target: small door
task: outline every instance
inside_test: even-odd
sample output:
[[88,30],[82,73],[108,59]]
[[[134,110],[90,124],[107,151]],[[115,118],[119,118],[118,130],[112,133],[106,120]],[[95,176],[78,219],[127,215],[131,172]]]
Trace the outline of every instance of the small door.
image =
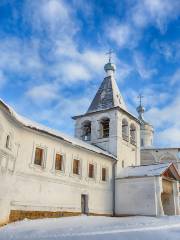
[[83,214],[87,214],[88,204],[87,200],[88,202],[88,196],[84,194],[82,194],[81,197],[81,211]]

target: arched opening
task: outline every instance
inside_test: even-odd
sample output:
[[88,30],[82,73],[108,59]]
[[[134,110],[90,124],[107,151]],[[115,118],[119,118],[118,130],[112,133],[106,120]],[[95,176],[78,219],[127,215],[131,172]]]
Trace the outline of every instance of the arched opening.
[[101,137],[105,138],[109,137],[109,122],[110,122],[109,118],[103,118],[100,122],[100,127]]
[[130,127],[130,143],[134,145],[136,145],[136,128],[134,124],[131,124]]
[[83,134],[82,135],[82,139],[85,141],[90,141],[91,139],[91,122],[90,121],[86,121],[83,123],[82,130]]
[[122,122],[122,136],[123,140],[128,141],[129,141],[129,134],[128,121],[125,119],[123,119]]

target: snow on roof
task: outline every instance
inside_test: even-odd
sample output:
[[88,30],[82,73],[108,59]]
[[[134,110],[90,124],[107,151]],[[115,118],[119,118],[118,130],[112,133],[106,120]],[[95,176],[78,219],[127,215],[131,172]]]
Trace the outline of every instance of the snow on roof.
[[0,98],[0,102],[8,112],[9,115],[19,123],[23,125],[25,127],[47,134],[65,141],[73,145],[96,153],[104,155],[111,158],[116,159],[116,157],[108,152],[103,150],[98,147],[94,146],[84,142],[84,141],[78,139],[67,135],[58,131],[47,127],[43,125],[30,120],[22,116],[15,112],[15,110],[8,105],[1,99]]
[[149,147],[141,147],[141,150],[158,150],[156,151],[161,150],[180,150],[180,147],[176,146],[178,147],[155,147],[151,146]]
[[162,163],[158,164],[153,164],[149,165],[135,166],[127,167],[121,170],[117,178],[123,178],[138,177],[155,176],[159,176],[163,174],[172,164],[173,163]]

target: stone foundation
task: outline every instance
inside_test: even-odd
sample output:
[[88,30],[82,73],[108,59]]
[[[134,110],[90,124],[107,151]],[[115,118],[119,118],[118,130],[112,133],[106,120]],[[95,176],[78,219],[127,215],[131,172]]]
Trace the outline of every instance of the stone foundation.
[[69,216],[77,216],[81,214],[80,212],[59,212],[41,211],[31,211],[15,210],[11,210],[9,218],[9,222],[12,222],[22,220],[26,218],[29,219],[33,219],[50,218],[66,217]]
[[[29,219],[34,219],[51,218],[67,217],[70,216],[78,216],[82,214],[81,212],[59,212],[41,211],[33,211],[15,210],[11,210],[10,213],[9,219],[2,221],[0,221],[0,227],[9,223],[22,220],[26,218]],[[103,214],[91,213],[86,214],[89,216],[106,216],[111,217],[114,215],[110,214]]]

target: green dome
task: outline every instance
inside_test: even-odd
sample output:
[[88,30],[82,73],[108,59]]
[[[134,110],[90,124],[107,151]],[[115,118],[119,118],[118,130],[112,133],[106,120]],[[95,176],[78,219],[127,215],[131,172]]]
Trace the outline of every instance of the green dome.
[[113,71],[117,70],[116,69],[115,65],[109,62],[106,64],[105,63],[104,69],[106,72],[110,70]]

